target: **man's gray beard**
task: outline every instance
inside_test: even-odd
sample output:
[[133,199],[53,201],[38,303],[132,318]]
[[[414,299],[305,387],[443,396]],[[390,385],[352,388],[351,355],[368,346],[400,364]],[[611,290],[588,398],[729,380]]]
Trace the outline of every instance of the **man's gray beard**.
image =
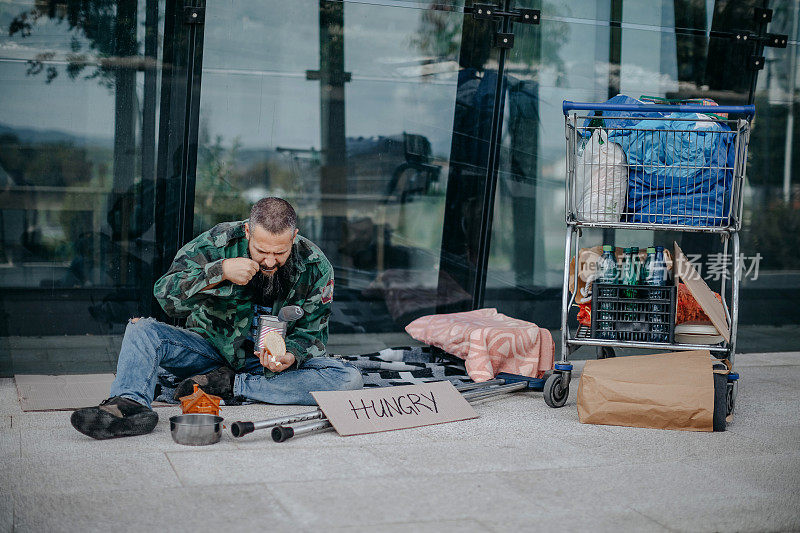
[[288,294],[290,280],[293,269],[293,262],[291,256],[285,264],[279,267],[271,274],[265,274],[260,269],[247,285],[251,291],[257,303],[264,305],[280,300]]
[[259,274],[265,279],[261,285],[264,296],[274,296],[277,289],[281,288],[282,284],[278,277],[278,268],[274,272],[270,274],[266,274],[259,270]]

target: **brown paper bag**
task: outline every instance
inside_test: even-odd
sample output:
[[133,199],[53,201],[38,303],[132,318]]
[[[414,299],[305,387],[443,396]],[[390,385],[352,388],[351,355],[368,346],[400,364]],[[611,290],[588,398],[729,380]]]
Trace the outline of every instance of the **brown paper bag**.
[[580,423],[584,423],[698,431],[713,431],[714,384],[711,355],[707,349],[663,354],[623,357],[587,361],[580,379],[577,400],[577,405]]

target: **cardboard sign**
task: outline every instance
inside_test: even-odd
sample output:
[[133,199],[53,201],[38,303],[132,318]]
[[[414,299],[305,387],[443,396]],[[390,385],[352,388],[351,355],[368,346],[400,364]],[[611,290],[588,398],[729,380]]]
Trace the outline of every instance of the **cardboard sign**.
[[681,279],[712,323],[728,343],[730,343],[730,330],[728,325],[726,313],[722,303],[716,298],[711,290],[694,267],[690,263],[676,242],[674,242],[676,264],[675,275]]
[[477,418],[478,414],[448,380],[414,385],[373,388],[350,391],[323,391],[311,393],[328,419],[339,434],[343,436],[387,431]]

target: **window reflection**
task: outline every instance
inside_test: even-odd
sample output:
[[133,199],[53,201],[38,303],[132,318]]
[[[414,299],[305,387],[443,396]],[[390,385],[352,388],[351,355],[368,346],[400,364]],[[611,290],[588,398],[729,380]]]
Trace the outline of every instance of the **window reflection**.
[[[561,100],[602,101],[619,91],[672,98],[705,95],[727,103],[741,103],[748,95],[747,73],[737,66],[742,51],[705,32],[751,26],[751,9],[762,2],[661,1],[556,2],[532,0],[513,4],[543,10],[541,26],[515,25],[516,42],[502,66],[492,42],[493,26],[460,12],[465,2],[333,2],[272,0],[257,10],[249,3],[233,1],[209,3],[205,22],[193,229],[196,234],[220,221],[243,218],[254,201],[268,193],[287,197],[297,208],[303,233],[322,246],[335,265],[338,286],[333,331],[396,331],[421,314],[469,309],[474,293],[497,71],[503,70],[503,128],[485,305],[556,328],[563,266],[564,145]],[[152,225],[158,192],[154,186],[163,2],[144,0],[130,2],[37,0],[2,4],[0,14],[0,73],[3,105],[0,116],[0,335],[45,335],[120,332],[127,316],[149,312],[154,258],[159,247]],[[775,3],[771,33],[793,33],[788,49],[767,49],[755,96],[758,113],[752,133],[742,243],[746,255],[762,254],[761,278],[744,282],[741,323],[771,321],[800,322],[793,300],[798,281],[798,160],[798,46],[796,2]],[[682,243],[684,249],[717,246],[699,240]],[[169,158],[192,157],[192,147],[183,147]],[[625,237],[609,232],[596,241]]]
[[[515,28],[516,44],[507,62],[508,95],[496,208],[494,218],[486,304],[552,328],[561,327],[554,310],[560,307],[563,262],[564,148],[561,100],[603,102],[619,88],[629,95],[653,94],[667,98],[708,97],[730,104],[746,103],[749,87],[749,73],[742,65],[744,50],[732,46],[731,41],[679,31],[688,28],[723,30],[752,27],[752,8],[760,2],[617,2],[547,6],[547,2],[527,2],[554,17],[533,30]],[[744,279],[740,324],[795,324],[800,318],[791,303],[798,283],[796,250],[800,245],[795,228],[800,211],[797,149],[797,45],[790,42],[788,49],[765,49],[766,67],[759,75],[755,101],[758,113],[750,140],[742,247],[745,257],[763,256],[759,280]],[[797,6],[776,3],[770,32],[790,34],[797,31]],[[706,254],[721,251],[718,239],[689,235],[672,235],[664,245],[677,238],[683,248]],[[515,104],[514,90],[521,79],[539,98],[531,100],[537,117]],[[566,68],[557,75],[553,75],[555,61],[537,41],[549,42],[555,34],[564,40],[556,50]],[[610,240],[643,238],[612,232],[583,235],[589,246]],[[621,30],[590,22],[611,20],[614,4],[621,5]],[[518,206],[529,201],[525,216],[517,218]],[[517,128],[528,121],[531,131],[519,136]],[[615,44],[614,31],[619,31],[620,41]],[[780,296],[772,290],[780,286]]]
[[[446,173],[450,158],[461,14],[454,12],[436,12],[437,21],[443,21],[454,41],[444,53],[431,53],[424,41],[431,36],[431,11],[350,3],[293,2],[285,17],[256,16],[245,4],[208,7],[201,107],[201,123],[195,210],[195,234],[220,221],[245,217],[251,202],[267,194],[284,196],[297,207],[301,232],[321,246],[336,268],[337,300],[332,321],[333,331],[395,331],[424,311],[433,312],[436,305],[437,272],[442,235]],[[305,43],[297,53],[281,53],[280,36],[302,35]],[[233,46],[231,38],[246,51],[247,61],[235,60],[231,69],[223,52]]]
[[[153,251],[152,226],[157,68],[154,62],[158,47],[159,2],[64,2],[44,1],[5,4],[0,10],[0,76],[3,80],[0,131],[0,284],[5,288],[0,333],[7,335],[52,335],[75,333],[120,331],[128,317],[149,309],[149,297],[143,297],[142,287],[150,283]],[[154,126],[145,132],[144,124]]]

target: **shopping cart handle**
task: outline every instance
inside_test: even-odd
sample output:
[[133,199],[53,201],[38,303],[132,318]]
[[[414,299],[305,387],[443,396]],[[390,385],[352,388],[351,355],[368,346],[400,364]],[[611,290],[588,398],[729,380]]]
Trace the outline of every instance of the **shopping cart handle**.
[[585,103],[579,102],[563,101],[563,112],[566,116],[571,110],[600,111],[625,111],[662,112],[671,113],[675,112],[690,113],[702,113],[706,114],[711,113],[718,114],[722,113],[739,114],[743,114],[751,118],[755,116],[755,105],[734,106],[679,105],[649,104],[618,104],[596,103]]

